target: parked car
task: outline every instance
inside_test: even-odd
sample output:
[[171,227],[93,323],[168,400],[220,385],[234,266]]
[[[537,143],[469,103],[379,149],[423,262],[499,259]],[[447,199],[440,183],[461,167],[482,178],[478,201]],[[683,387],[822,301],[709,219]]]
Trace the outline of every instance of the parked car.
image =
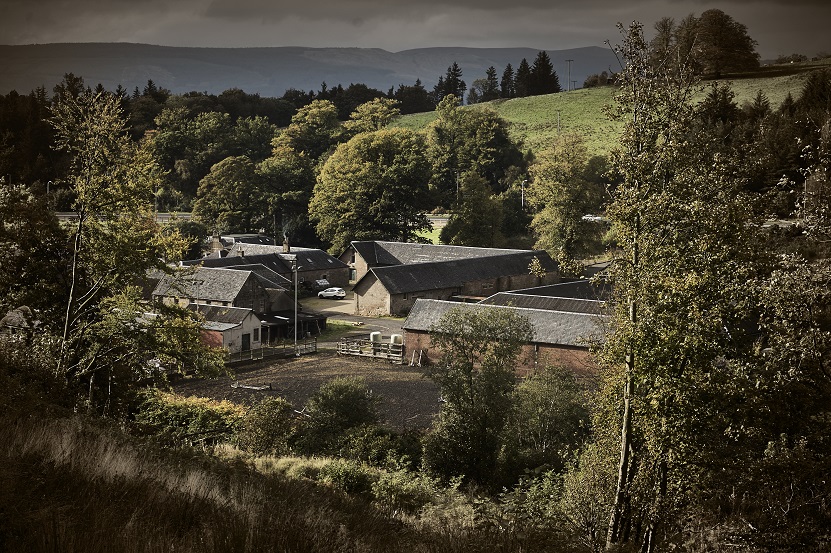
[[331,287],[317,293],[319,298],[331,298],[342,299],[346,297],[346,293],[344,289],[336,287]]

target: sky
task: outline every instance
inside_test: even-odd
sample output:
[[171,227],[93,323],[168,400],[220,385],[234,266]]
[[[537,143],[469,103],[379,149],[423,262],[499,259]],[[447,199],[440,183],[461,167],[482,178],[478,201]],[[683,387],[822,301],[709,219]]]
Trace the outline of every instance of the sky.
[[621,40],[615,24],[641,21],[649,32],[657,19],[670,16],[678,21],[691,12],[697,15],[716,7],[746,26],[763,60],[797,52],[810,56],[831,51],[831,33],[827,31],[831,16],[831,0],[729,0],[716,3],[705,0],[297,0],[290,2],[282,0],[0,0],[0,44],[24,44],[70,42],[132,42],[171,46],[230,47],[285,46],[379,48],[395,52],[407,49],[440,46],[483,47],[524,47],[553,50],[603,45],[607,39],[614,45]]

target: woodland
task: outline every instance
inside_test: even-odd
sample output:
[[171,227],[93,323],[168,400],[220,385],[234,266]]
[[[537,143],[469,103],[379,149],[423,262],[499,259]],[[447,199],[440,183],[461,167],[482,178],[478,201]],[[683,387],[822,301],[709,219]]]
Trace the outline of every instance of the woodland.
[[[639,23],[620,28],[619,72],[591,77],[585,88],[604,88],[614,96],[605,113],[620,132],[609,151],[591,155],[583,135],[560,132],[544,150],[527,149],[490,105],[533,95],[563,94],[544,55],[505,69],[498,87],[495,68],[468,88],[454,63],[429,93],[419,83],[384,94],[354,85],[271,99],[233,89],[220,95],[173,95],[149,81],[143,92],[95,90],[70,73],[48,98],[45,89],[0,97],[0,245],[0,315],[9,313],[0,340],[0,550],[11,551],[643,551],[827,551],[831,546],[831,161],[831,69],[811,66],[799,93],[774,106],[762,90],[739,106],[729,80],[760,72],[759,58],[744,26],[717,9],[679,21],[660,19],[648,37]],[[302,406],[277,398],[247,406],[173,394],[171,380],[228,374],[223,353],[200,342],[200,318],[183,308],[147,304],[141,288],[154,273],[175,271],[176,261],[199,256],[202,240],[211,233],[269,233],[292,243],[341,251],[354,239],[425,241],[431,212],[449,216],[440,241],[463,246],[544,248],[558,261],[563,275],[580,275],[585,262],[604,260],[612,290],[603,338],[590,346],[596,377],[583,380],[555,365],[518,380],[514,371],[523,344],[533,337],[527,318],[484,310],[470,317],[452,309],[430,332],[443,357],[424,372],[441,389],[441,408],[429,428],[391,429],[379,417],[378,398],[359,378],[328,381]],[[404,113],[434,112],[421,129],[399,125]],[[193,219],[158,224],[157,211],[190,211]],[[56,211],[72,211],[75,218],[60,223]]]

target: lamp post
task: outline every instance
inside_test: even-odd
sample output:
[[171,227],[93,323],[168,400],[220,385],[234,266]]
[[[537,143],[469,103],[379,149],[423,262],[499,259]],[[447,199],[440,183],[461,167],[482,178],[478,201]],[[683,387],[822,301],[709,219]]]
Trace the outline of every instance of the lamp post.
[[524,189],[525,185],[527,182],[527,180],[522,180],[521,183],[521,206],[524,211]]
[[299,356],[298,345],[298,270],[299,268],[296,254],[284,256],[291,262],[291,267],[294,275],[294,346],[295,356]]

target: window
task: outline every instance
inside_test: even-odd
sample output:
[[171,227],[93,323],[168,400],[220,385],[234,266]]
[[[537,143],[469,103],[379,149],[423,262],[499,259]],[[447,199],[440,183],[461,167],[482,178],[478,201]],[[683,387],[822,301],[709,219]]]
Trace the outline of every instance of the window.
[[254,330],[253,328],[253,340],[256,342],[260,340],[260,330],[259,328],[255,328]]

